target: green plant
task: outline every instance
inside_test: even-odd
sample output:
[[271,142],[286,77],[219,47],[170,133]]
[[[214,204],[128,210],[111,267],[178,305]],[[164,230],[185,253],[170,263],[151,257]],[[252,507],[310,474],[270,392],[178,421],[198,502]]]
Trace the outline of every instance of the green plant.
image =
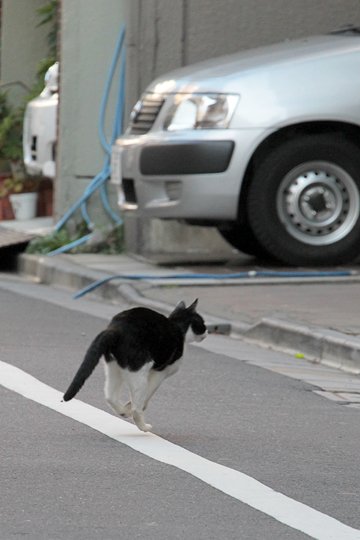
[[34,239],[29,243],[27,247],[26,252],[30,254],[46,254],[67,244],[74,240],[76,238],[71,238],[67,230],[63,229],[59,231],[43,237],[39,237]]
[[[46,236],[33,239],[27,247],[26,252],[30,254],[47,254],[54,250],[67,245],[81,238],[89,233],[85,222],[81,222],[78,226],[73,235],[65,228]],[[110,232],[104,233],[99,241],[92,241],[69,250],[69,253],[91,253],[118,254],[123,252],[124,233],[123,226],[121,225],[113,228]]]
[[53,58],[53,62],[55,61],[57,46],[58,20],[57,16],[58,10],[58,0],[49,0],[49,2],[43,6],[37,9],[37,13],[40,17],[40,21],[38,25],[39,26],[50,24],[50,29],[47,37],[48,39],[49,53]]
[[51,0],[46,4],[38,9],[37,10],[37,14],[39,15],[40,19],[38,26],[50,25],[50,29],[47,36],[48,46],[48,56],[42,59],[37,66],[36,75],[36,81],[29,94],[27,100],[33,99],[34,97],[38,96],[43,89],[44,85],[44,78],[47,71],[55,62],[57,58],[57,45],[58,23],[58,0]]
[[92,243],[84,248],[87,249],[87,252],[96,253],[100,253],[104,254],[113,255],[121,253],[124,251],[124,229],[123,225],[118,225],[113,228],[105,233],[100,241],[96,243]]
[[2,117],[0,117],[0,159],[12,161],[22,160],[22,141],[23,119],[23,108],[12,108],[4,104],[3,109],[3,113],[8,112]]
[[6,92],[0,92],[0,121],[2,121],[9,113],[9,106]]
[[10,176],[3,181],[0,185],[0,198],[6,197],[12,194],[20,193],[25,192],[33,192],[37,191],[41,179],[33,178],[25,176],[14,176]]
[[24,166],[22,160],[22,136],[23,112],[21,108],[14,108],[8,103],[7,92],[0,92],[0,160],[2,165],[2,169],[9,176],[0,183],[0,197],[5,197],[12,193],[35,191],[37,188],[39,180],[35,178],[27,177],[25,173]]

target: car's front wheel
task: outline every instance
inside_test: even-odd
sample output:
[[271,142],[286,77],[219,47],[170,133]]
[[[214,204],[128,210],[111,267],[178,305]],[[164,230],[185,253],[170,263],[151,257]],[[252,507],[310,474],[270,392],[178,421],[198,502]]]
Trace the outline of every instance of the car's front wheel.
[[282,262],[293,265],[331,265],[349,262],[360,253],[360,150],[355,144],[338,135],[322,134],[303,136],[286,142],[272,151],[256,168],[249,189],[247,202],[249,222],[256,238],[266,251]]
[[234,223],[221,226],[217,228],[222,237],[233,247],[247,255],[254,256],[261,258],[268,255],[259,243],[247,223],[242,223],[234,222]]

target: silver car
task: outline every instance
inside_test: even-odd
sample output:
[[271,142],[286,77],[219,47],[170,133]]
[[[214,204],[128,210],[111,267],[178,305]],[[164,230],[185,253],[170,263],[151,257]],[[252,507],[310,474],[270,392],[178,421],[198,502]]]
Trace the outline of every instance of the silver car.
[[352,29],[327,35],[292,41],[214,59],[166,74],[152,83],[133,109],[129,126],[124,136],[117,140],[112,155],[113,175],[120,186],[120,210],[150,217],[181,220],[191,224],[216,226],[226,240],[244,253],[270,257],[291,265],[331,265],[351,261],[360,251],[360,30]]

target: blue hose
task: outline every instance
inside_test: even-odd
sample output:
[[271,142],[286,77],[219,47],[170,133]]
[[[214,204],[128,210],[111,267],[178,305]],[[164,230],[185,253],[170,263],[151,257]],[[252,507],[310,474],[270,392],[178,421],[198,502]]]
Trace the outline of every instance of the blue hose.
[[[82,195],[65,213],[55,226],[55,231],[59,231],[76,211],[80,209],[84,220],[91,231],[94,227],[87,210],[87,202],[92,195],[99,189],[100,195],[104,210],[117,225],[121,225],[123,221],[121,217],[113,211],[109,203],[107,191],[107,182],[111,174],[111,168],[110,163],[112,146],[122,131],[125,90],[125,75],[126,59],[124,43],[125,39],[125,27],[122,26],[116,46],[107,78],[104,91],[101,102],[99,116],[98,129],[100,141],[105,153],[105,157],[102,170],[96,175],[87,187]],[[116,103],[113,127],[110,142],[107,141],[104,131],[105,115],[110,92],[119,59],[120,63],[117,99]],[[66,252],[77,246],[86,242],[91,238],[91,234],[61,247],[49,253],[49,255],[53,255]]]
[[352,271],[270,271],[265,270],[263,271],[250,271],[226,274],[220,274],[200,273],[196,274],[190,273],[167,275],[137,274],[121,274],[108,277],[98,280],[78,291],[73,297],[75,299],[82,297],[100,286],[112,280],[117,279],[136,281],[145,280],[163,280],[180,279],[185,280],[210,279],[215,280],[236,279],[240,279],[258,277],[289,278],[333,277],[349,277],[355,273]]
[[[99,138],[105,153],[109,156],[111,155],[111,147],[118,135],[120,134],[122,126],[122,122],[119,122],[119,118],[122,119],[123,103],[124,99],[123,92],[123,81],[125,74],[125,57],[123,53],[123,48],[125,36],[125,29],[122,27],[112,60],[100,106],[99,122],[98,125]],[[121,60],[120,65],[120,73],[118,99],[115,115],[115,121],[113,125],[113,130],[110,144],[107,140],[105,135],[104,128],[106,110],[112,83],[119,60]]]

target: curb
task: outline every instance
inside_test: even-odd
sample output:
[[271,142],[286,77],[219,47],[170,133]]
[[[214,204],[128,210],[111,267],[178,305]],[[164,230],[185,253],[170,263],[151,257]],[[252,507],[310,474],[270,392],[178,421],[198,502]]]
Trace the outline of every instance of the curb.
[[[76,291],[106,276],[103,272],[98,272],[66,260],[61,256],[53,257],[23,254],[19,254],[17,261],[17,269],[18,273],[34,278],[36,282],[48,285],[54,285]],[[108,283],[100,289],[96,290],[91,294],[101,299],[113,300],[122,298],[118,290],[118,286],[113,283]]]
[[[264,318],[252,325],[245,324],[239,321],[230,321],[211,315],[205,314],[206,322],[210,332],[229,335],[241,338],[249,342],[299,355],[315,363],[319,363],[356,374],[360,374],[360,340],[342,333],[319,327],[310,328],[305,325],[290,321],[273,318]],[[52,257],[24,254],[20,254],[18,258],[18,273],[30,276],[40,283],[59,286],[74,290],[79,290],[97,280],[108,277],[107,273],[95,271],[67,260],[61,256]],[[117,285],[111,282],[106,282],[99,288],[92,291],[91,295],[100,299],[126,301],[131,304],[139,304],[159,311],[167,315],[173,310],[173,306],[163,302],[150,299],[143,295],[133,286],[127,283]]]
[[243,336],[247,341],[256,342],[261,344],[265,343],[272,347],[288,352],[297,354],[301,357],[305,357],[315,363],[319,363],[356,374],[360,374],[360,340],[339,332],[320,327],[314,328],[310,328],[304,325],[274,318],[263,318],[244,333]]

